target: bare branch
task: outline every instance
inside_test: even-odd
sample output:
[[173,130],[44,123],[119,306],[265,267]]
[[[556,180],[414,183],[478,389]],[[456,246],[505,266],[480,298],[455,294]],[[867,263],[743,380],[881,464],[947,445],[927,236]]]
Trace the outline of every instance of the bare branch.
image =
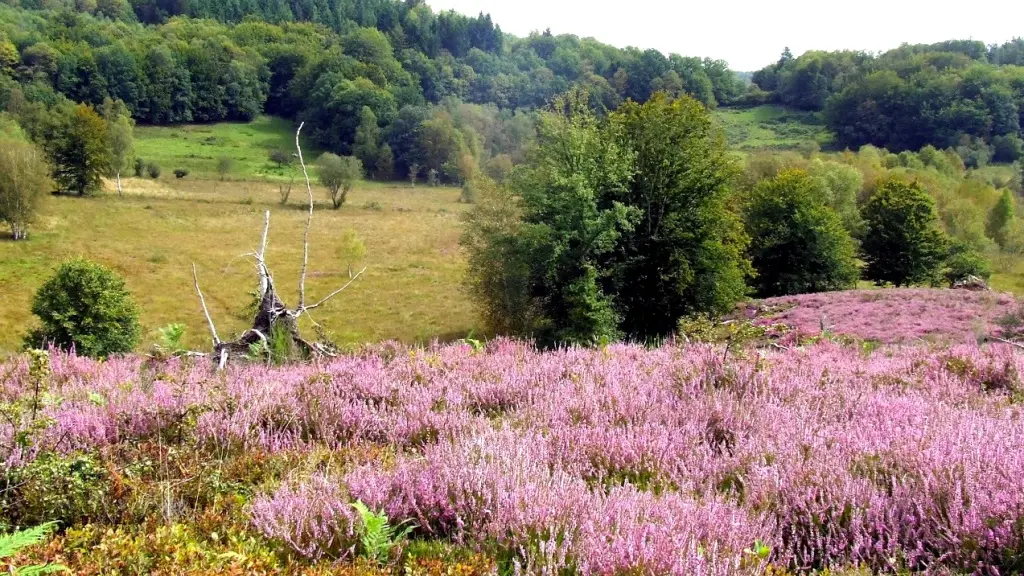
[[991,339],[996,341],[1010,345],[1019,349],[1024,349],[1024,345],[1013,341],[997,337],[991,337]]
[[196,268],[195,264],[193,262],[192,266],[195,288],[200,299],[204,314],[206,318],[215,346],[220,344],[222,340],[220,340],[209,312],[202,292],[199,285]]
[[298,315],[318,307],[325,303],[332,298],[342,292],[358,279],[366,270],[365,266],[363,269],[356,274],[343,286],[330,294],[315,304],[298,309],[297,314]]
[[265,253],[268,237],[270,218],[270,210],[265,211],[265,224],[260,247],[258,251],[255,255],[257,262],[258,271],[260,276],[260,289],[259,293],[261,298],[266,294],[269,286],[269,270],[265,261]]
[[303,251],[303,262],[300,275],[299,298],[297,309],[299,311],[303,310],[305,301],[305,281],[308,264],[308,238],[314,206],[314,202],[309,177],[302,153],[299,138],[305,122],[301,122],[296,134],[296,146],[300,163],[306,183],[309,206],[303,240],[304,244]]

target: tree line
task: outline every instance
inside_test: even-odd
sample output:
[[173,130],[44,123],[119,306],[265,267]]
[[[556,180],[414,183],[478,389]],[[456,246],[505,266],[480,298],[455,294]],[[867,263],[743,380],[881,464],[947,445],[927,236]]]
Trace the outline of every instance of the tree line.
[[627,102],[605,117],[591,111],[585,92],[573,91],[559,98],[539,117],[537,144],[504,184],[482,183],[474,209],[468,214],[463,242],[469,257],[468,286],[489,328],[496,333],[531,336],[548,345],[600,343],[626,338],[645,342],[674,334],[680,321],[725,314],[748,295],[767,297],[854,288],[861,279],[883,286],[951,285],[988,279],[991,259],[1023,250],[1024,228],[1018,218],[1014,190],[1021,187],[1021,173],[1006,182],[987,182],[966,168],[957,152],[926,147],[919,152],[890,153],[867,145],[857,152],[753,155],[742,166],[727,152],[724,137],[705,106],[687,96],[672,98],[660,92],[644,103]]
[[[45,118],[61,98],[98,107],[107,99],[123,102],[134,121],[144,124],[170,124],[187,122],[248,121],[262,112],[307,122],[317,144],[334,153],[352,156],[360,146],[365,166],[387,165],[384,143],[390,148],[395,177],[406,177],[410,167],[427,165],[445,175],[440,162],[410,154],[408,142],[419,139],[418,132],[437,129],[436,108],[451,100],[493,107],[506,120],[542,106],[574,85],[586,86],[594,106],[613,109],[626,99],[645,101],[654,91],[691,95],[710,107],[742,96],[743,84],[722,61],[611,47],[595,40],[540,32],[521,39],[504,33],[485,14],[472,19],[452,12],[434,13],[425,3],[390,0],[297,0],[218,2],[187,0],[58,2],[0,3],[0,107],[17,112],[26,131],[37,136],[33,118]],[[372,159],[364,142],[357,142],[359,128],[381,134]]]
[[920,149],[925,146],[958,148],[970,166],[983,165],[989,161],[1012,162],[1024,156],[1024,40],[1018,38],[1005,44],[988,46],[978,41],[950,41],[928,45],[905,45],[878,55],[851,51],[823,52],[814,50],[795,58],[788,48],[777,62],[754,73],[745,101],[749,103],[774,102],[806,110],[823,111],[829,128],[835,133],[839,147],[855,148],[869,144],[896,152]]

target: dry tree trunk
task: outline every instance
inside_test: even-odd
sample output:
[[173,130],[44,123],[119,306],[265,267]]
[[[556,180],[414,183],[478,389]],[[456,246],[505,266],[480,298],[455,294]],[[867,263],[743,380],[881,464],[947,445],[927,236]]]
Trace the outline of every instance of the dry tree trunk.
[[299,281],[299,300],[296,309],[289,309],[277,293],[273,277],[266,263],[265,254],[270,221],[270,211],[265,212],[264,225],[260,247],[256,252],[246,255],[253,258],[259,277],[259,302],[252,326],[233,341],[222,341],[218,335],[199,284],[196,268],[193,263],[193,279],[213,341],[213,356],[217,359],[218,369],[222,369],[232,357],[246,357],[254,345],[259,345],[269,351],[268,339],[273,332],[287,334],[291,347],[301,351],[306,356],[334,356],[330,347],[318,342],[310,342],[302,338],[298,326],[298,320],[342,292],[365,272],[365,268],[350,278],[347,283],[314,304],[307,305],[305,298],[305,282],[308,265],[309,243],[308,239],[314,207],[311,185],[298,138],[305,123],[301,123],[296,133],[296,148],[307,186],[308,210],[303,239],[303,259]]

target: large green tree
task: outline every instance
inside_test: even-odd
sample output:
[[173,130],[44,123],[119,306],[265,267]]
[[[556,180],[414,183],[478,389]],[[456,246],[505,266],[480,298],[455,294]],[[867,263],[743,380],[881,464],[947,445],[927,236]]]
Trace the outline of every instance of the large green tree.
[[556,99],[539,124],[537,146],[526,163],[509,180],[511,194],[480,185],[477,204],[470,214],[463,242],[470,255],[470,287],[491,328],[538,336],[542,342],[587,344],[622,336],[649,338],[670,333],[683,314],[724,311],[745,294],[744,278],[750,269],[744,255],[746,240],[738,214],[731,210],[730,182],[735,170],[726,153],[724,141],[703,105],[687,97],[673,101],[658,95],[645,105],[627,104],[608,119],[599,118],[589,109],[587,93],[576,90]]
[[745,215],[748,233],[751,239],[750,252],[752,263],[757,273],[754,286],[759,296],[765,297],[818,292],[851,288],[856,284],[859,273],[856,263],[854,242],[837,214],[825,203],[815,182],[805,171],[787,170],[770,179],[764,180],[756,186],[749,200]]
[[919,284],[934,283],[937,278],[947,251],[947,241],[944,234],[937,228],[938,221],[934,201],[918,183],[906,183],[894,180],[883,184],[869,200],[863,212],[867,230],[862,243],[863,258],[866,262],[864,277],[880,285],[889,283],[898,287]]
[[54,178],[60,192],[84,195],[98,191],[102,184],[102,177],[111,170],[111,152],[106,121],[90,106],[85,104],[79,104],[54,121],[47,136],[46,146],[54,165]]
[[370,167],[373,175],[372,169],[376,167],[380,153],[380,147],[381,133],[376,116],[369,107],[365,106],[361,109],[359,125],[356,130],[352,149],[353,155],[361,161],[363,166]]
[[640,214],[636,225],[625,231],[610,256],[611,281],[622,318],[622,330],[631,337],[646,338],[670,334],[681,316],[697,313],[720,313],[728,310],[746,291],[745,278],[751,268],[744,255],[747,241],[739,215],[731,207],[731,182],[737,170],[729,156],[724,138],[705,107],[688,96],[672,100],[658,93],[645,103],[626,102],[611,118],[612,130],[622,149],[633,153],[628,184],[623,192],[602,201],[618,201]]

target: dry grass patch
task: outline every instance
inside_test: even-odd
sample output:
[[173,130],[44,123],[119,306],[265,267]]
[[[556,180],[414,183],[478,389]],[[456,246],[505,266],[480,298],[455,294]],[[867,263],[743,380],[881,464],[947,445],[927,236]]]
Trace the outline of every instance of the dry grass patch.
[[[207,347],[208,336],[191,277],[190,263],[195,262],[211,309],[223,337],[247,327],[249,320],[242,315],[257,276],[243,255],[257,247],[264,210],[272,211],[268,258],[283,298],[294,305],[301,257],[306,189],[297,182],[288,206],[278,204],[278,184],[258,182],[221,182],[205,180],[160,181],[128,179],[123,199],[111,193],[93,198],[52,197],[44,201],[41,219],[28,242],[0,241],[0,349],[13,350],[33,320],[30,310],[31,296],[62,260],[78,254],[108,265],[122,274],[140,306],[148,346],[157,327],[173,322],[183,322],[190,328],[186,341],[192,347]],[[461,231],[460,215],[467,207],[458,203],[458,189],[367,183],[356,187],[343,209],[329,210],[324,190],[313,188],[318,207],[312,227],[308,297],[315,301],[348,278],[338,252],[341,232],[353,229],[366,244],[366,274],[344,294],[313,314],[341,344],[396,338],[408,342],[459,337],[473,329],[476,319],[461,286],[465,263],[457,242]]]

